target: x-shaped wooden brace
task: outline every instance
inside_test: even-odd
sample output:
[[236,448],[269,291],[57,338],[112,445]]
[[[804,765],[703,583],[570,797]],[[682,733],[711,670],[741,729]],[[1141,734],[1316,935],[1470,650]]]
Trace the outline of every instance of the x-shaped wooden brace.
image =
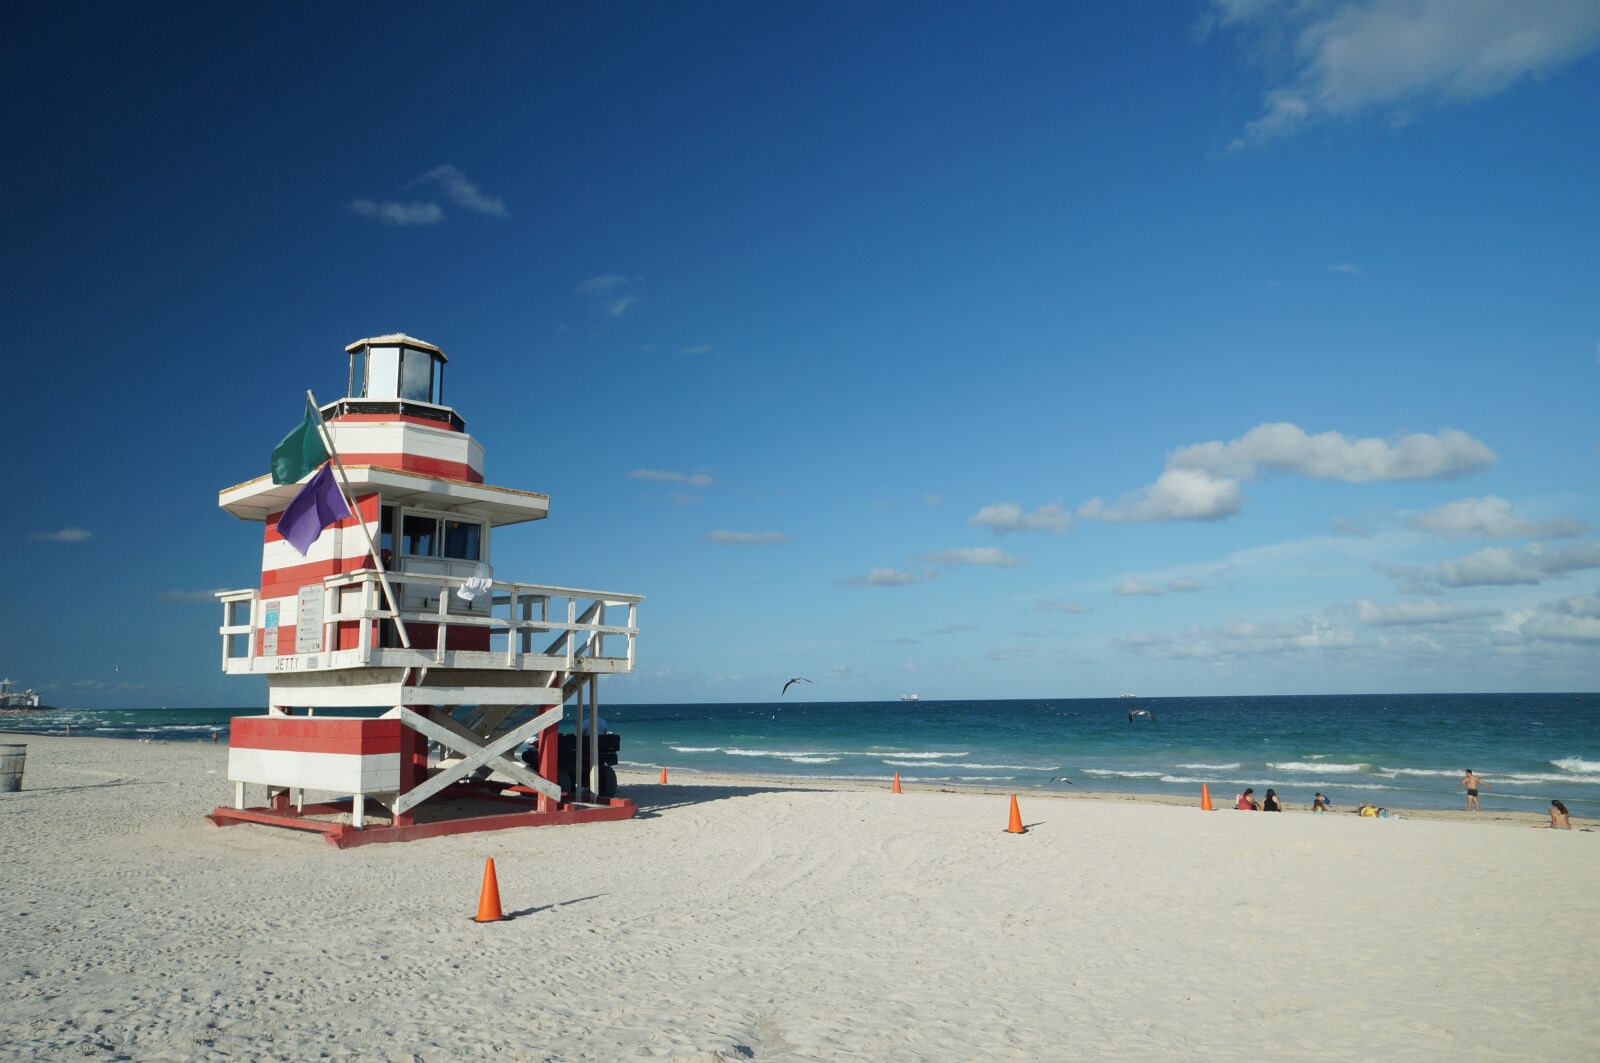
[[561,719],[564,707],[556,706],[487,744],[485,740],[446,714],[434,721],[402,707],[399,713],[402,724],[461,754],[464,760],[442,770],[411,790],[398,796],[393,809],[397,814],[405,812],[431,797],[452,783],[467,776],[486,765],[512,778],[518,783],[557,801],[562,797],[559,786],[538,775],[505,754]]

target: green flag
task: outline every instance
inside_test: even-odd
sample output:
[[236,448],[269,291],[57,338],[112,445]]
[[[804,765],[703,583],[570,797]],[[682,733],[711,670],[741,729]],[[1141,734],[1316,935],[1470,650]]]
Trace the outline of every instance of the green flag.
[[328,460],[329,455],[320,437],[316,415],[308,404],[303,421],[285,436],[272,451],[272,479],[275,484],[292,484]]

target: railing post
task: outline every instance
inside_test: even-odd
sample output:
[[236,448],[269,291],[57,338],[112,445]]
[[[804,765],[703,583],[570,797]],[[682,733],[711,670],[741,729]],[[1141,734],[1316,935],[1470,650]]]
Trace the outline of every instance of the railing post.
[[565,662],[567,671],[572,671],[574,658],[577,616],[577,600],[575,596],[567,595],[567,621]]
[[637,630],[637,602],[629,602],[627,612],[627,624],[628,628],[626,656],[628,670],[632,672],[635,662],[635,638]]
[[507,668],[515,668],[517,664],[518,650],[518,644],[520,637],[520,631],[518,619],[519,605],[519,596],[514,585],[509,593],[507,655],[506,662]]
[[445,651],[447,627],[445,623],[448,607],[448,596],[451,589],[446,585],[440,585],[437,610],[438,616],[435,653],[436,663],[443,664]]

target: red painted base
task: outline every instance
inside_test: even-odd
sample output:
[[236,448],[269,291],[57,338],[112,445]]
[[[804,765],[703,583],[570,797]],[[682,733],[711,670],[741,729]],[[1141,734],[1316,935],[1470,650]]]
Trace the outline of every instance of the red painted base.
[[[306,818],[311,815],[349,812],[349,802],[306,805],[303,814],[266,807],[239,809],[218,807],[205,817],[218,827],[249,823],[258,823],[320,833],[329,844],[341,849],[368,844],[411,841],[454,834],[471,833],[522,827],[572,824],[621,820],[634,817],[637,808],[630,799],[615,798],[599,806],[560,805],[553,811],[542,812],[534,810],[397,825],[374,824],[358,830],[349,825]],[[527,801],[514,801],[527,809]]]

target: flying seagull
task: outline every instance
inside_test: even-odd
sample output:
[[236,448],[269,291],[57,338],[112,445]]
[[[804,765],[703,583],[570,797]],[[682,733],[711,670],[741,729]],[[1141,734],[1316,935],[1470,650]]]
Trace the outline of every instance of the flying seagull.
[[1146,717],[1152,722],[1156,722],[1156,716],[1149,710],[1143,709],[1129,711],[1127,715],[1128,722],[1132,723],[1136,717]]
[[1059,777],[1054,777],[1049,781],[1054,782],[1063,782],[1069,785],[1075,785],[1071,780],[1063,776],[1057,776]]
[[784,685],[782,693],[786,693],[788,688],[795,683],[802,682],[811,683],[812,681],[803,677],[794,677],[787,681]]

